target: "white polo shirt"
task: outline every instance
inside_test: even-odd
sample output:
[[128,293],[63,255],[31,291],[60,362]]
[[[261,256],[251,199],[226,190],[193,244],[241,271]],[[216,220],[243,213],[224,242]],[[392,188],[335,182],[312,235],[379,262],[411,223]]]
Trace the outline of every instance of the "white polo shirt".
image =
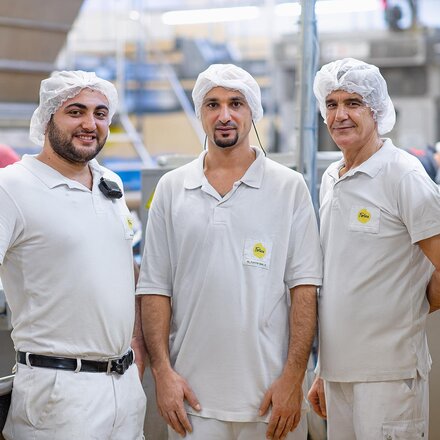
[[429,306],[426,297],[426,287],[434,268],[416,243],[421,240],[440,234],[440,196],[438,188],[427,175],[418,159],[395,147],[387,138],[381,149],[358,167],[349,171],[340,178],[338,174],[344,160],[330,166],[323,176],[320,197],[321,240],[324,256],[324,284],[320,292],[319,304],[320,350],[317,371],[320,376],[330,381],[348,382],[393,380],[416,377],[417,371],[426,378],[431,364],[426,340],[425,327]]
[[264,157],[260,150],[256,150],[257,159],[223,199],[208,182],[203,172],[204,153],[196,160],[165,175],[159,182],[150,212],[146,235],[146,243],[137,293],[172,296],[173,311],[170,340],[170,353],[173,367],[190,383],[202,406],[201,416],[230,421],[259,421],[258,412],[264,393],[281,372],[286,358],[289,334],[289,289],[298,285],[321,285],[321,255],[316,220],[307,188],[301,175]]
[[92,191],[75,181],[70,180],[32,156],[24,156],[20,162],[0,170],[0,272],[7,300],[12,312],[12,337],[16,349],[41,354],[99,359],[123,354],[128,349],[131,339],[134,320],[134,287],[132,253],[132,231],[130,225],[130,214],[123,199],[115,200],[107,199],[98,188],[99,179],[103,175],[121,184],[119,177],[110,171],[100,167],[96,161],[89,163],[94,178]]

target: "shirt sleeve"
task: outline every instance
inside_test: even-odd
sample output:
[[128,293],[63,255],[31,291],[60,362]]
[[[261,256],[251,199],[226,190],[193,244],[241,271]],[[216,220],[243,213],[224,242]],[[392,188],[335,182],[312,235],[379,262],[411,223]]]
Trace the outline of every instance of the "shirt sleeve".
[[169,240],[165,209],[165,205],[163,185],[160,181],[155,192],[154,198],[149,212],[145,235],[145,240],[143,256],[140,271],[136,294],[152,294],[168,296],[172,296],[172,272],[168,241]]
[[1,205],[0,214],[0,265],[2,264],[7,251],[14,243],[23,229],[23,223],[21,219],[21,216],[15,204],[11,198],[1,186],[0,189],[0,207]]
[[322,254],[316,217],[309,192],[303,178],[301,176],[295,190],[292,221],[289,240],[289,249],[286,267],[285,280],[289,289],[299,285],[313,285],[320,286],[322,283]]
[[414,244],[421,240],[440,234],[440,196],[439,187],[426,175],[417,170],[413,170],[405,175],[400,182],[398,192],[398,208],[403,222],[406,226],[412,242]]

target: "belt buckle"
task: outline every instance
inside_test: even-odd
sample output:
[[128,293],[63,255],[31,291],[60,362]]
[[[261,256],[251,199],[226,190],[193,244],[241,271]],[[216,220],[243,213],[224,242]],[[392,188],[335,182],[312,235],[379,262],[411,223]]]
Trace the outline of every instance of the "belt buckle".
[[117,359],[113,359],[108,361],[107,370],[107,374],[116,373],[120,375],[123,375],[130,365],[129,360],[129,355],[127,354],[122,357]]

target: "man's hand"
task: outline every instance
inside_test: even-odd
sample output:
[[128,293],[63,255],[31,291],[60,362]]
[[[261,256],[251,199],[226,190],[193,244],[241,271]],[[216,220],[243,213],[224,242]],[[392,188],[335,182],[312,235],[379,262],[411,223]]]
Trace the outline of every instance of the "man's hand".
[[156,394],[157,406],[160,414],[175,431],[183,437],[188,433],[192,432],[192,427],[187,416],[183,402],[185,398],[194,410],[200,411],[201,407],[195,395],[186,381],[172,369],[167,372],[155,375],[156,383]]
[[324,386],[324,382],[321,378],[317,377],[314,381],[309,391],[308,395],[308,399],[312,406],[314,410],[320,417],[325,418],[327,417],[325,395]]
[[260,416],[265,415],[272,405],[272,411],[267,430],[266,437],[273,440],[281,440],[285,439],[289,432],[294,430],[300,421],[301,415],[301,407],[303,396],[302,383],[293,384],[292,380],[285,376],[280,376],[271,386],[266,393],[260,407]]

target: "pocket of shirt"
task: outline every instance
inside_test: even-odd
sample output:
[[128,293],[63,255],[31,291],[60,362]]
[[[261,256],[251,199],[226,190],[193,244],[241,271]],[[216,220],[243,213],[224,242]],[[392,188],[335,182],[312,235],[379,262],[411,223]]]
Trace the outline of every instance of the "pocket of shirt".
[[121,214],[120,216],[124,230],[125,235],[125,239],[129,240],[134,238],[134,232],[133,225],[134,227],[133,219],[130,213],[125,213],[127,214]]
[[272,249],[272,240],[265,238],[249,238],[245,240],[243,252],[243,259],[242,261],[243,265],[252,266],[261,268],[269,270],[270,264]]
[[349,220],[349,230],[352,231],[369,233],[374,234],[378,234],[380,229],[380,217],[381,213],[379,208],[368,206],[355,205],[351,208]]
[[383,435],[383,440],[411,440],[422,439],[426,438],[425,431],[425,424],[424,420],[420,419],[421,420],[399,421],[385,422],[382,427]]

